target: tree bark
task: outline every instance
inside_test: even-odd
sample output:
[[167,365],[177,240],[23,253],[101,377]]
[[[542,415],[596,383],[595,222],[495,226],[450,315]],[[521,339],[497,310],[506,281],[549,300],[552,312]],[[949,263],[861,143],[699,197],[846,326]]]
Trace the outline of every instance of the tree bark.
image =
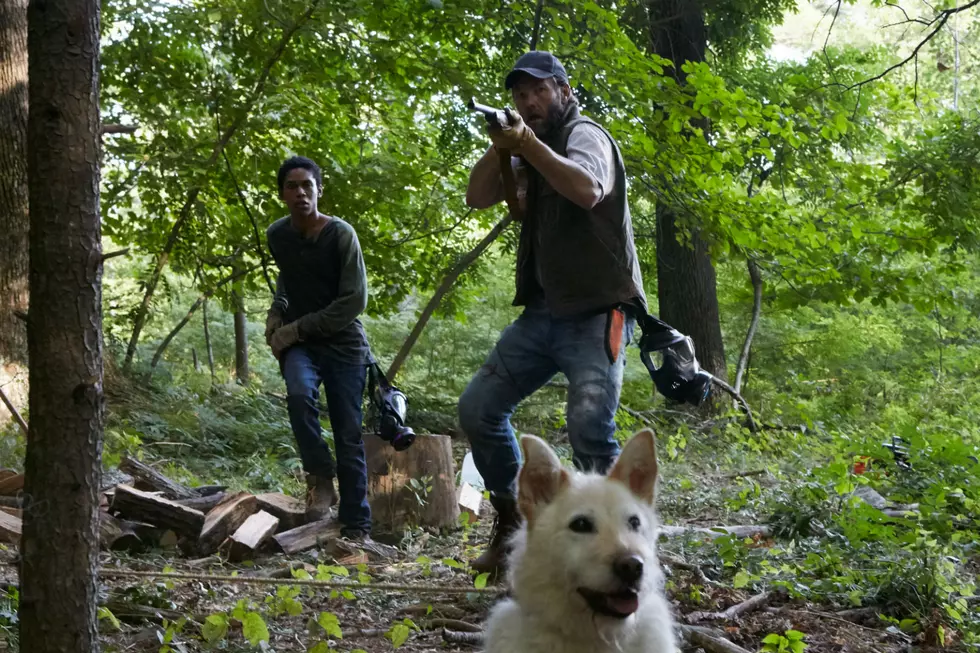
[[750,258],[746,261],[753,288],[753,303],[752,316],[737,365],[734,386],[734,391],[740,394],[751,351],[751,345],[758,326],[761,313],[761,308],[763,289],[763,283],[760,268],[754,259]]
[[[679,227],[675,208],[661,201],[656,207],[658,291],[660,317],[680,331],[693,337],[700,365],[719,379],[727,380],[728,375],[720,324],[715,271],[708,252],[707,244],[696,229],[690,231],[688,244],[679,243],[678,237],[684,235]],[[680,67],[687,61],[698,62],[704,61],[707,43],[703,8],[697,0],[648,0],[647,8],[650,19],[650,39],[653,52],[673,62],[671,73],[681,84],[686,78]]]
[[[26,312],[28,306],[29,234],[27,164],[28,77],[27,40],[27,0],[6,0],[0,4],[0,113],[0,352],[0,381],[19,410],[25,407],[27,387],[27,336],[25,323],[15,315],[15,311]],[[7,420],[6,409],[0,407],[0,424]]]
[[102,444],[105,419],[101,301],[102,261],[99,204],[100,152],[99,82],[100,0],[35,0],[28,8],[29,95],[28,164],[30,227],[30,327],[28,335],[31,435],[27,445],[25,468],[25,503],[21,569],[20,640],[23,653],[98,652],[96,572],[99,541],[98,515]]
[[[157,254],[154,269],[148,280],[142,301],[134,316],[134,328],[128,345],[123,367],[128,370],[131,365],[142,330],[148,318],[151,300],[162,274],[179,239],[181,231],[188,220],[201,190],[200,185],[189,189],[185,202],[172,226],[166,243],[162,251]],[[252,108],[258,100],[264,90],[272,69],[283,55],[289,42],[297,31],[311,18],[320,0],[312,0],[307,10],[293,25],[285,29],[276,49],[269,58],[241,109],[234,120],[221,135],[204,166],[204,170],[211,170],[228,143],[245,121]]]
[[234,308],[235,356],[236,379],[240,385],[248,385],[249,381],[248,350],[247,323],[244,301],[244,286],[240,278],[233,284],[232,297]]

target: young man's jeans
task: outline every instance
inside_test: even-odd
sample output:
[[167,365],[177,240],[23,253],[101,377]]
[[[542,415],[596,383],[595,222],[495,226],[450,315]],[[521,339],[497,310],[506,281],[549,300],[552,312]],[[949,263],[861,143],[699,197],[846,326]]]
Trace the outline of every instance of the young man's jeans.
[[[286,350],[281,361],[281,368],[287,387],[288,412],[305,472],[319,477],[338,478],[340,498],[338,518],[345,528],[371,530],[371,513],[367,498],[367,468],[362,432],[362,401],[366,381],[367,365],[339,362],[316,348],[298,344]],[[335,465],[329,447],[322,437],[317,405],[320,382],[324,385],[337,460]]]
[[475,463],[489,491],[497,495],[513,495],[520,462],[520,450],[510,419],[518,403],[545,384],[560,370],[568,378],[567,427],[575,464],[579,469],[606,472],[619,453],[614,418],[618,406],[625,362],[625,348],[632,338],[635,322],[633,318],[626,319],[616,362],[610,363],[605,344],[607,313],[575,318],[555,318],[543,306],[528,307],[521,316],[504,330],[486,362],[472,379],[459,401],[460,426],[470,440]]

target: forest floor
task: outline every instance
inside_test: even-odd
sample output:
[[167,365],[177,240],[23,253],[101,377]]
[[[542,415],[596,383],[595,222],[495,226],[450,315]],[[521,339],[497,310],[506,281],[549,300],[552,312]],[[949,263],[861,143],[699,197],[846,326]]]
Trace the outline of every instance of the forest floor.
[[[879,529],[886,520],[869,507],[818,494],[814,480],[795,470],[803,460],[788,448],[777,457],[756,441],[749,447],[733,445],[723,429],[694,426],[684,439],[662,437],[658,510],[664,525],[675,528],[659,545],[671,608],[678,624],[697,624],[749,651],[801,653],[797,635],[810,653],[939,650],[938,641],[955,646],[958,633],[922,602],[914,622],[909,620],[909,596],[921,599],[921,588],[951,575],[915,576],[921,556],[893,549],[854,550],[839,533],[854,520]],[[217,554],[195,559],[163,546],[136,554],[101,552],[101,569],[194,574],[195,579],[112,577],[104,573],[99,581],[101,650],[128,653],[186,651],[407,651],[479,651],[478,635],[459,634],[480,629],[503,588],[492,584],[481,590],[468,565],[488,539],[493,513],[485,500],[479,521],[441,532],[416,526],[387,541],[399,550],[396,556],[341,568],[320,548],[293,555],[269,553],[236,565]],[[159,397],[118,408],[107,435],[108,458],[138,428],[148,462],[185,483],[221,482],[221,474],[234,475],[233,490],[299,492],[298,475],[282,477],[283,459],[253,453],[225,470],[202,452],[219,442],[210,431],[219,426],[228,429],[225,439],[245,451],[251,421],[271,429],[257,402],[271,402],[266,398],[236,396],[219,401],[244,403],[193,408],[200,423],[191,428],[185,396],[176,394],[169,405]],[[0,650],[16,650],[16,599],[0,591]],[[0,545],[0,588],[16,583],[17,548]],[[702,528],[758,524],[758,533],[747,537],[694,531],[678,535],[676,527]],[[329,581],[357,581],[365,587],[346,590],[292,584],[297,576]],[[183,438],[196,453],[182,458],[153,456]],[[719,613],[767,592],[767,600],[738,615],[716,619]],[[266,585],[208,578],[229,575],[266,578]],[[717,651],[710,642],[683,642],[685,651]],[[453,446],[458,471],[467,447],[457,438]],[[961,563],[975,579],[980,556]],[[891,528],[914,532],[914,524],[888,520]],[[397,584],[407,589],[373,590],[370,584]],[[289,442],[283,421],[274,425]],[[811,501],[801,488],[823,497]]]
[[[216,555],[200,559],[182,558],[175,550],[159,549],[136,555],[108,552],[100,554],[101,568],[199,575],[197,579],[105,578],[100,579],[100,627],[104,651],[135,652],[220,650],[233,651],[389,651],[404,637],[398,648],[406,652],[479,650],[479,645],[446,641],[444,627],[456,633],[481,627],[498,595],[474,591],[474,579],[465,566],[488,538],[491,520],[485,517],[472,526],[443,534],[415,528],[399,543],[399,556],[395,560],[370,562],[342,571],[318,549],[295,555],[270,554],[236,565]],[[795,599],[776,593],[759,608],[731,618],[698,620],[694,614],[723,611],[761,593],[710,577],[719,569],[717,546],[708,536],[661,539],[660,550],[673,612],[679,623],[697,622],[749,651],[760,651],[765,637],[790,631],[803,632],[808,651],[890,652],[910,649],[914,639],[880,618],[875,607],[856,609]],[[663,510],[665,521],[673,526],[708,527],[719,524],[732,525],[728,508],[712,504],[711,496],[723,497],[730,491],[715,474],[686,479],[702,490],[697,506],[669,502]],[[312,577],[346,581],[366,573],[365,582],[417,586],[419,591],[378,591],[367,588],[343,594],[337,590],[290,585],[289,569],[305,569]],[[0,551],[0,583],[15,582],[16,548]],[[252,647],[245,639],[253,634],[246,612],[258,613],[268,632],[268,642]],[[206,577],[232,575],[283,580],[262,585],[210,580]],[[749,548],[773,547],[773,539],[759,535],[743,540]],[[442,588],[472,591],[449,594],[432,590]],[[776,482],[769,476],[753,475],[763,483]],[[485,501],[483,515],[492,514]],[[685,651],[701,647],[685,644]],[[201,634],[209,631],[210,643]]]

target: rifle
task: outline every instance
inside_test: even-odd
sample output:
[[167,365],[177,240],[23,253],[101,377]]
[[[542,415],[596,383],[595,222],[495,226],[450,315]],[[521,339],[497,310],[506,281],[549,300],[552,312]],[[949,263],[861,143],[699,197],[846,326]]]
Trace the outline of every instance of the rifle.
[[[521,221],[522,216],[517,195],[517,189],[511,161],[511,151],[504,149],[497,150],[506,201],[511,215],[515,220]],[[509,110],[499,110],[476,102],[475,98],[471,98],[467,104],[468,109],[481,113],[491,128],[506,129],[510,126]]]

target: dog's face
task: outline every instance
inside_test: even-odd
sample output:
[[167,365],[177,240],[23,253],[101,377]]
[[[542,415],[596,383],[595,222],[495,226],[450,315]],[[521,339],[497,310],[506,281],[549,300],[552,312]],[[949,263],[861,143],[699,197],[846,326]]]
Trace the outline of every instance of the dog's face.
[[637,611],[644,596],[657,590],[659,572],[655,549],[657,519],[653,508],[657,475],[657,464],[654,434],[649,430],[642,430],[629,441],[607,476],[577,474],[563,469],[556,455],[544,441],[532,436],[523,437],[524,464],[519,477],[519,505],[527,521],[525,564],[540,566],[538,570],[528,569],[525,573],[548,574],[547,584],[560,585],[562,593],[596,615],[624,620]]

